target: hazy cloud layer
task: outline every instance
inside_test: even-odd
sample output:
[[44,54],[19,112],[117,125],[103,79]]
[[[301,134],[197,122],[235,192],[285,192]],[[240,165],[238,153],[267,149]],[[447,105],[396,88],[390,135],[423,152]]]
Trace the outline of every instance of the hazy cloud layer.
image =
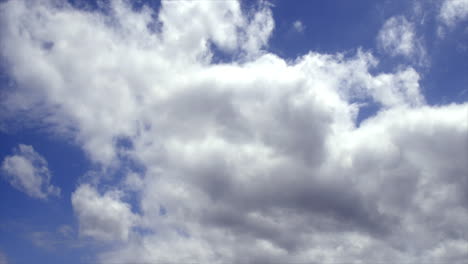
[[5,157],[2,163],[1,170],[4,179],[8,181],[12,186],[34,198],[45,199],[49,196],[59,196],[61,192],[59,188],[50,184],[51,174],[48,168],[47,161],[30,146],[21,144],[13,150],[13,155]]
[[[124,262],[179,263],[185,262],[230,263],[379,262],[461,262],[468,258],[468,234],[465,227],[468,220],[468,150],[468,104],[454,104],[435,107],[427,105],[419,85],[420,74],[410,66],[386,73],[373,73],[378,61],[370,51],[357,50],[354,55],[310,53],[288,62],[266,50],[274,25],[269,5],[261,1],[253,10],[245,11],[237,1],[163,1],[158,15],[148,8],[136,12],[123,1],[111,1],[108,14],[76,10],[62,3],[10,1],[0,7],[2,53],[18,86],[2,102],[9,111],[26,111],[82,146],[92,162],[102,167],[102,173],[96,173],[92,184],[82,183],[72,195],[72,203],[80,225],[80,234],[108,243],[118,240],[118,244],[98,256],[102,263]],[[143,166],[120,180],[121,189],[104,190],[99,178],[130,161]],[[381,106],[379,111],[358,126],[356,121],[362,102],[373,102]],[[392,41],[391,53],[410,55],[413,47],[401,47]],[[217,51],[227,54],[233,62],[213,63]],[[402,20],[403,29],[395,37],[405,40],[407,21]],[[136,194],[137,202],[130,206],[126,194]]]

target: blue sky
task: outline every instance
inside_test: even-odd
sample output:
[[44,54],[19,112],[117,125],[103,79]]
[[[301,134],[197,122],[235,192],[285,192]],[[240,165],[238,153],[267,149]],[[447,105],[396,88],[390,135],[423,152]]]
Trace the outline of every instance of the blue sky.
[[344,261],[426,263],[462,263],[468,256],[468,179],[468,0],[417,1],[162,1],[10,1],[0,1],[0,263],[245,263],[336,263]]

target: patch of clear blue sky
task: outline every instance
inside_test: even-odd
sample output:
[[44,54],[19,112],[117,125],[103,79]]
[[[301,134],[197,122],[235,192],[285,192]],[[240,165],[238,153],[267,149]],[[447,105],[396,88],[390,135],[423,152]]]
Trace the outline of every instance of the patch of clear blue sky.
[[[70,202],[71,193],[76,189],[78,179],[93,167],[79,146],[62,138],[52,135],[43,129],[37,129],[33,127],[0,132],[0,160],[11,153],[12,149],[19,144],[32,145],[48,162],[52,177],[51,183],[61,188],[61,198],[52,198],[46,202],[33,199],[11,187],[6,181],[0,181],[0,247],[14,263],[88,263],[93,253],[93,247],[87,246],[74,248],[66,242],[48,250],[39,248],[32,243],[30,237],[33,232],[45,232],[54,233],[60,225],[69,225],[77,230],[77,225]],[[339,51],[353,56],[358,48],[373,52],[381,62],[374,72],[386,72],[395,70],[399,65],[410,65],[410,62],[400,58],[388,58],[376,48],[376,36],[384,22],[389,18],[396,15],[405,15],[410,21],[414,16],[412,9],[413,1],[398,1],[350,0],[297,1],[271,0],[275,26],[268,50],[284,58],[291,60],[310,51],[333,54]],[[449,30],[444,38],[439,38],[436,33],[436,7],[428,7],[423,11],[428,14],[425,23],[416,25],[417,34],[421,37],[428,54],[429,66],[414,66],[422,76],[421,83],[424,95],[431,105],[468,101],[468,27],[468,22],[464,22]],[[93,0],[68,0],[77,8],[89,11],[106,13],[108,0],[101,0],[102,6]],[[157,11],[160,6],[160,1],[133,1],[135,11],[147,4]],[[360,120],[375,113],[379,106],[371,103],[361,111]],[[4,70],[0,76],[0,89],[7,89],[12,85]],[[228,61],[233,58],[214,47],[216,56],[219,62]],[[292,25],[298,19],[304,26],[304,32],[295,32]],[[256,1],[249,0],[241,2],[244,9],[251,7]],[[123,168],[143,169],[129,161]],[[120,143],[124,147],[131,147],[131,142],[124,138]],[[134,210],[138,211],[136,199],[130,199]],[[120,177],[124,174],[123,170],[115,174]],[[162,214],[170,213],[163,206]]]

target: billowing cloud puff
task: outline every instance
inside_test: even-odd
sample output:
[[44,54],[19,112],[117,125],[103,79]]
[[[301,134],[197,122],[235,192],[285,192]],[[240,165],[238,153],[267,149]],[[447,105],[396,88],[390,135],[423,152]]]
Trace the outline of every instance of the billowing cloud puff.
[[72,204],[80,224],[80,234],[102,240],[127,240],[129,236],[130,230],[138,218],[131,212],[129,205],[121,200],[121,193],[117,191],[107,191],[104,195],[100,195],[91,185],[85,184],[78,187],[76,191],[72,195]]
[[[23,1],[11,1],[1,5],[2,52],[18,85],[3,102],[9,111],[25,110],[83,146],[91,161],[101,166],[104,174],[131,162],[145,168],[128,174],[121,182],[122,189],[102,194],[85,182],[72,194],[72,202],[79,221],[81,234],[108,242],[119,240],[117,245],[98,256],[102,263],[116,262],[285,263],[364,261],[373,262],[456,262],[467,258],[468,234],[463,227],[468,220],[467,116],[468,104],[455,104],[435,107],[427,105],[419,85],[420,75],[411,67],[402,67],[391,73],[374,73],[379,60],[369,51],[357,50],[354,55],[309,53],[290,61],[268,52],[267,46],[274,24],[268,4],[261,2],[251,11],[247,11],[236,1],[163,1],[157,15],[150,9],[134,10],[124,1],[112,1],[105,13],[83,11],[43,1],[26,6]],[[362,103],[373,102],[381,108],[375,115],[358,124],[357,119]],[[124,191],[136,196],[135,211],[125,200]],[[99,186],[100,181],[97,175],[93,182]]]
[[12,186],[34,198],[45,199],[49,196],[56,196],[60,195],[60,189],[57,187],[50,184],[51,174],[48,168],[47,161],[39,154],[34,150],[32,146],[20,144],[14,151],[13,155],[5,157],[2,163],[1,169],[4,179],[8,181]]

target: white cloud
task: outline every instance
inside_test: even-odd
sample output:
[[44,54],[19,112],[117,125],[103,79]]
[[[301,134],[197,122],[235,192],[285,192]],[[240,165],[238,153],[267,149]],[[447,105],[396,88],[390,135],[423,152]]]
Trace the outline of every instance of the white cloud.
[[295,30],[300,33],[302,33],[304,31],[305,27],[301,21],[297,20],[293,23],[293,26],[294,30]]
[[5,157],[2,163],[2,172],[4,177],[12,186],[34,198],[45,199],[49,196],[60,196],[60,189],[50,184],[51,174],[48,168],[47,161],[30,146],[21,144],[14,150],[13,155]]
[[416,36],[414,24],[409,22],[404,16],[396,16],[388,19],[384,24],[378,34],[377,38],[378,46],[387,53],[392,56],[403,56],[409,58],[413,58],[422,62],[425,58],[425,51],[420,40]]
[[[19,84],[13,95],[4,100],[10,109],[40,109],[43,122],[80,143],[93,162],[108,167],[122,166],[130,160],[143,165],[144,172],[126,173],[119,186],[137,193],[139,213],[133,213],[129,204],[123,201],[123,190],[98,193],[97,188],[85,183],[79,186],[72,196],[72,204],[79,221],[81,234],[100,240],[121,242],[99,255],[101,262],[164,262],[237,263],[306,262],[312,259],[322,262],[360,261],[381,262],[387,261],[419,263],[420,256],[427,256],[424,262],[442,262],[466,256],[460,249],[468,239],[464,226],[468,218],[466,188],[466,148],[468,104],[433,107],[426,104],[419,85],[420,75],[410,67],[386,73],[372,74],[378,62],[370,52],[359,51],[353,56],[322,54],[311,52],[293,61],[287,61],[265,50],[274,25],[270,7],[262,3],[255,11],[245,14],[236,1],[163,1],[157,21],[151,21],[151,11],[135,12],[120,1],[111,2],[111,19],[102,14],[78,11],[66,6],[57,8],[42,2],[26,6],[23,1],[9,1],[1,6],[2,54],[11,66],[11,74]],[[356,120],[361,101],[372,101],[381,106],[380,111],[357,127]],[[241,57],[231,63],[213,64],[210,43]],[[163,22],[159,32],[146,28],[148,22]],[[395,50],[404,54],[414,49],[395,44]],[[123,147],[118,142],[123,138],[131,140],[131,147]],[[403,24],[403,36],[409,21],[395,19]],[[94,181],[99,187],[100,180],[97,175]]]
[[445,0],[443,3],[439,12],[439,17],[443,24],[447,26],[452,27],[457,23],[468,18],[468,0]]
[[115,241],[122,240],[127,240],[131,229],[137,219],[137,217],[131,212],[130,205],[121,200],[121,193],[117,191],[111,191],[107,192],[102,196],[90,185],[85,184],[78,187],[76,191],[72,195],[72,204],[79,221],[80,227],[80,235],[92,237],[99,240]]

